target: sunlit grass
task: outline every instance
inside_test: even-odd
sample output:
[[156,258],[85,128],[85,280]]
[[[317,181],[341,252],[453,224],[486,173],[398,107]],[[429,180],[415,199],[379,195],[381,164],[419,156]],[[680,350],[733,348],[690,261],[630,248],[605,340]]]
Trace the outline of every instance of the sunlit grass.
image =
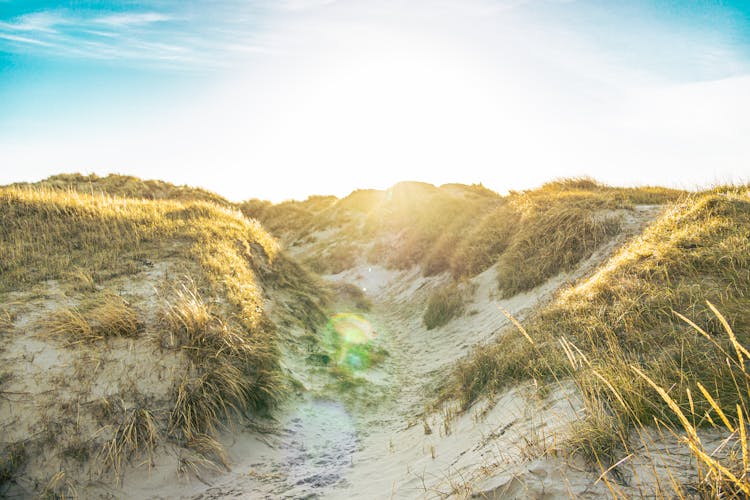
[[[0,187],[0,291],[23,291],[51,280],[76,293],[76,306],[59,308],[40,319],[35,326],[43,335],[74,348],[108,338],[139,336],[144,322],[138,311],[106,285],[112,278],[148,273],[156,261],[178,262],[191,276],[176,282],[173,290],[163,293],[161,347],[177,350],[185,363],[176,374],[170,411],[157,419],[150,407],[128,412],[102,450],[105,467],[119,476],[123,464],[140,449],[151,449],[160,434],[182,445],[208,450],[207,444],[225,423],[250,412],[272,407],[283,394],[284,379],[281,372],[277,332],[265,312],[264,286],[282,288],[289,295],[308,293],[317,286],[309,275],[279,254],[279,244],[259,224],[227,206],[194,199],[189,192],[160,183],[137,184],[133,179],[118,177],[101,179],[74,178],[72,189],[64,188],[67,178],[52,179],[62,184],[52,187]],[[299,305],[294,317],[323,316],[317,301]],[[135,199],[98,194],[97,186],[128,195],[133,188]],[[91,183],[93,194],[85,192],[80,183]],[[214,459],[222,453],[205,451]],[[142,198],[180,198],[183,193],[187,200]],[[162,188],[150,196],[141,195]],[[288,276],[278,276],[288,270]]]
[[[587,178],[558,180],[534,189],[501,196],[479,185],[448,184],[440,187],[414,182],[400,183],[385,191],[359,190],[340,200],[319,196],[302,202],[284,202],[278,205],[252,200],[241,205],[246,213],[258,218],[291,245],[308,245],[307,261],[317,272],[338,273],[364,261],[402,270],[418,265],[426,276],[448,271],[457,279],[472,277],[497,264],[501,272],[499,287],[508,295],[531,289],[560,272],[569,270],[620,231],[620,221],[614,210],[632,210],[638,204],[665,204],[685,195],[683,191],[655,187],[619,188],[607,186]],[[314,231],[335,231],[317,245]]]
[[[628,437],[636,430],[657,421],[670,426],[685,425],[681,412],[695,416],[688,421],[692,427],[726,422],[721,413],[740,421],[739,409],[747,416],[747,384],[742,361],[749,358],[741,346],[747,343],[750,278],[750,199],[746,189],[694,195],[673,205],[637,239],[625,246],[592,276],[559,293],[553,302],[525,323],[522,334],[509,332],[497,343],[482,347],[455,369],[453,380],[444,396],[458,398],[466,409],[477,399],[523,380],[551,381],[573,379],[585,404],[587,418],[579,425],[569,447],[605,465],[628,453]],[[720,467],[705,464],[714,476],[729,477]],[[690,326],[680,318],[690,318]]]
[[191,362],[191,366],[186,375],[175,384],[175,404],[170,416],[170,434],[187,442],[203,436],[213,436],[225,421],[246,411],[263,409],[280,398],[283,390],[283,381],[278,368],[278,350],[273,333],[269,331],[262,335],[246,335],[240,326],[224,320],[213,312],[192,283],[185,283],[176,287],[164,301],[161,316],[165,329],[162,345],[183,350]]
[[555,199],[537,198],[516,200],[521,212],[516,225],[517,229],[511,238],[506,249],[498,258],[498,273],[499,287],[507,297],[539,285],[562,271],[569,271],[582,260],[588,257],[602,244],[620,231],[620,218],[600,212],[607,200],[596,197],[567,195]]
[[565,179],[548,183],[537,189],[511,193],[479,220],[459,243],[450,260],[451,271],[455,277],[471,277],[498,263],[499,288],[508,296],[531,289],[562,271],[568,271],[581,261],[589,256],[602,244],[620,231],[621,219],[610,212],[619,209],[631,209],[638,204],[663,204],[678,199],[684,192],[662,188],[613,188],[587,178]]
[[31,187],[58,190],[62,192],[76,191],[84,194],[118,196],[118,197],[153,200],[204,201],[224,206],[232,205],[227,200],[212,192],[200,188],[185,186],[178,186],[161,180],[145,180],[132,176],[112,174],[102,177],[95,174],[87,175],[73,173],[71,174],[58,174],[33,184],[24,183],[14,184],[13,187]]

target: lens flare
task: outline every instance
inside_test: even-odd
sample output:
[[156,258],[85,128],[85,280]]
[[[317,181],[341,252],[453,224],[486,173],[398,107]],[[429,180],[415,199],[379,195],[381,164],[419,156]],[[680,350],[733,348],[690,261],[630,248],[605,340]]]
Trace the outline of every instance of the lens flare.
[[377,337],[377,333],[370,322],[360,315],[353,313],[337,313],[329,319],[327,331],[332,335],[331,341],[336,352],[339,365],[354,371],[366,369],[371,365],[372,342]]
[[358,314],[350,313],[338,313],[330,318],[329,324],[338,335],[343,342],[352,345],[361,344],[365,344],[373,340],[377,336],[370,322]]

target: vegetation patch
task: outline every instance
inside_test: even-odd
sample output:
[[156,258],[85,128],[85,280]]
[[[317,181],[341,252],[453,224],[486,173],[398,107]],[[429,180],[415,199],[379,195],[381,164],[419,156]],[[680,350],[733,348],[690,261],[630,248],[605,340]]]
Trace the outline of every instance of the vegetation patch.
[[72,174],[57,174],[35,184],[22,183],[14,184],[13,187],[28,187],[50,189],[67,193],[76,192],[91,195],[106,195],[129,198],[157,200],[196,201],[205,201],[224,206],[231,206],[230,202],[218,195],[204,189],[186,186],[179,186],[159,180],[144,180],[137,177],[116,174],[112,174],[102,177],[95,174],[85,175],[74,173]]
[[468,277],[474,276],[492,267],[509,246],[513,238],[518,231],[521,217],[520,211],[516,210],[505,201],[487,212],[475,226],[471,227],[466,236],[458,244],[450,258],[450,270],[455,278]]
[[[164,302],[161,315],[165,330],[162,345],[182,350],[191,362],[187,374],[175,384],[175,403],[170,416],[170,435],[185,442],[214,435],[223,422],[235,415],[240,415],[247,411],[265,409],[280,398],[283,388],[283,382],[277,364],[278,354],[276,344],[268,343],[265,337],[256,338],[243,334],[242,325],[226,321],[215,314],[191,282],[179,285]],[[266,336],[273,334],[268,324]]]
[[312,196],[303,201],[287,201],[277,204],[273,204],[267,201],[254,199],[243,202],[239,205],[239,209],[247,216],[261,221],[268,230],[279,236],[287,236],[291,234],[299,236],[307,233],[315,222],[316,216],[335,203],[337,198],[331,196]]
[[582,260],[588,257],[605,241],[620,232],[620,223],[617,217],[603,215],[597,212],[600,200],[587,197],[567,196],[557,200],[532,199],[526,207],[522,207],[515,231],[505,250],[498,259],[498,284],[506,297],[531,289],[563,271],[569,271]]
[[159,431],[152,411],[146,408],[120,408],[123,415],[122,420],[112,430],[113,436],[103,444],[98,457],[103,469],[110,469],[114,471],[116,481],[120,483],[123,464],[135,456],[145,453],[152,455],[159,438]]
[[[558,273],[572,268],[620,230],[618,218],[610,215],[612,211],[633,209],[635,205],[669,204],[686,194],[682,191],[655,187],[617,188],[604,185],[587,178],[555,180],[538,188],[501,196],[479,185],[448,184],[438,187],[423,183],[402,182],[385,191],[359,190],[342,199],[310,199],[304,202],[286,202],[276,205],[255,200],[242,205],[244,213],[257,217],[290,245],[306,245],[313,270],[323,273],[336,273],[355,265],[359,255],[365,256],[369,262],[396,269],[420,266],[424,275],[429,276],[448,271],[457,279],[473,277],[498,263],[500,272],[500,287],[507,296],[531,289]],[[324,230],[330,233],[321,242],[310,236],[311,232]]]
[[[738,409],[746,404],[744,365],[726,360],[738,349],[735,344],[747,345],[750,322],[746,313],[750,304],[750,200],[746,189],[701,194],[686,198],[671,207],[637,239],[625,246],[590,277],[559,293],[553,302],[515,332],[508,331],[498,343],[483,347],[455,368],[453,380],[445,395],[460,399],[466,409],[478,398],[523,380],[549,381],[570,378],[578,385],[587,408],[588,417],[571,446],[604,463],[629,450],[625,438],[632,430],[656,421],[668,425],[684,425],[677,409],[695,415],[694,427],[723,421],[721,413],[739,418]],[[735,333],[726,333],[731,323]],[[680,319],[690,317],[691,325]]]
[[91,342],[113,337],[136,337],[142,328],[142,323],[134,309],[121,297],[113,293],[105,293],[100,297],[96,298],[84,308],[69,308],[56,310],[40,322],[39,326],[47,334],[61,339],[69,345],[81,342]]
[[28,453],[23,442],[8,444],[0,442],[0,493],[2,493],[9,483],[15,479],[22,471],[28,460]]
[[8,332],[14,328],[15,315],[9,308],[5,307],[0,307],[0,333]]
[[451,284],[436,291],[428,298],[426,310],[423,315],[423,323],[428,330],[430,330],[444,325],[454,318],[460,316],[464,310],[464,305],[463,292],[458,285]]

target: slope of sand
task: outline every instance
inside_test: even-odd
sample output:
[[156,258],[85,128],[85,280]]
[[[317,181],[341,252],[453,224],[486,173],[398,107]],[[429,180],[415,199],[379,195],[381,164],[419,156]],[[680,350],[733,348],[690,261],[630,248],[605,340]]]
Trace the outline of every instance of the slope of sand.
[[[148,401],[154,407],[167,406],[175,374],[184,371],[184,363],[179,353],[157,349],[158,333],[152,328],[156,321],[158,298],[156,288],[174,271],[172,262],[161,261],[130,277],[120,277],[107,284],[135,308],[148,327],[136,338],[119,338],[68,345],[64,340],[46,332],[40,322],[60,308],[78,306],[91,292],[78,293],[63,289],[53,280],[33,290],[11,294],[8,306],[15,317],[13,328],[3,335],[4,344],[0,352],[0,364],[7,379],[0,394],[0,444],[22,442],[27,461],[23,474],[5,495],[22,498],[39,491],[87,496],[87,491],[107,489],[107,480],[116,480],[121,464],[106,463],[101,452],[101,444],[113,438],[118,429],[106,414],[113,412],[123,413]],[[148,468],[149,460],[144,460],[143,467]]]

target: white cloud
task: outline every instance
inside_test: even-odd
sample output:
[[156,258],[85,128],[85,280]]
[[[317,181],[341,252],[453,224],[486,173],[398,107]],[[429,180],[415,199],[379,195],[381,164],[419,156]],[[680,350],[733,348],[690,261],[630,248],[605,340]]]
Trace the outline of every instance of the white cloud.
[[50,34],[56,33],[55,26],[66,23],[67,19],[61,13],[53,11],[46,11],[42,12],[27,14],[19,17],[10,22],[0,22],[0,29],[8,31],[19,32],[38,32]]
[[93,23],[103,25],[115,27],[141,26],[155,23],[171,21],[176,19],[172,16],[156,12],[143,12],[141,13],[132,13],[114,14],[106,16],[97,17],[92,20]]
[[13,34],[0,33],[0,39],[10,40],[9,41],[41,46],[46,47],[52,47],[53,44],[40,40],[24,36],[12,35]]

